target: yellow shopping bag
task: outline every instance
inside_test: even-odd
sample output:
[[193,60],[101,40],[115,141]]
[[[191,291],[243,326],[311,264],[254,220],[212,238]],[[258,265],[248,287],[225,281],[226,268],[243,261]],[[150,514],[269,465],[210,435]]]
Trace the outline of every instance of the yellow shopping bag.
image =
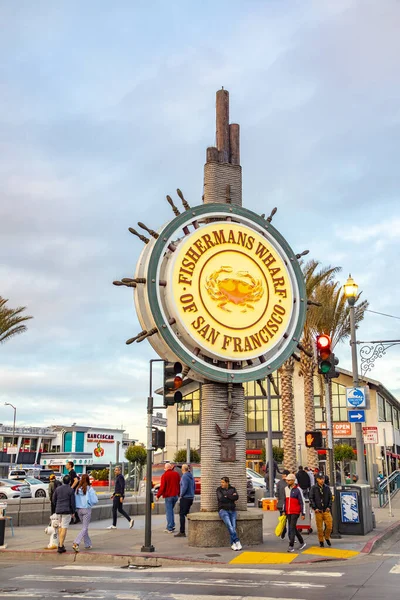
[[278,520],[278,523],[275,529],[275,535],[278,537],[280,537],[284,530],[286,525],[286,515],[281,515]]

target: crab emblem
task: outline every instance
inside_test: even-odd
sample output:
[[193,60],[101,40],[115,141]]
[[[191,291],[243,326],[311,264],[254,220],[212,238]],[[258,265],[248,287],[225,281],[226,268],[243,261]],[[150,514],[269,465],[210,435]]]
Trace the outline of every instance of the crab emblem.
[[248,271],[240,271],[236,272],[234,277],[220,277],[224,273],[233,273],[232,267],[227,266],[223,266],[206,278],[205,287],[210,297],[217,302],[217,306],[223,310],[229,312],[233,311],[225,306],[230,303],[243,308],[242,313],[246,313],[249,309],[254,310],[253,304],[261,299],[264,293],[261,279],[255,279]]

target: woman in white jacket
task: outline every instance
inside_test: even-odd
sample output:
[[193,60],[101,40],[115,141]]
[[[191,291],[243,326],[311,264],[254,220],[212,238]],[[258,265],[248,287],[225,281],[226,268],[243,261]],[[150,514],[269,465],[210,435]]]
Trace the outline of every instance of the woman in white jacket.
[[77,511],[83,527],[76,537],[72,546],[75,551],[79,553],[79,545],[83,538],[85,546],[85,549],[89,549],[93,547],[88,532],[88,530],[91,518],[91,507],[98,502],[97,496],[90,484],[89,476],[87,474],[83,474],[77,487],[76,488],[76,493],[75,498]]

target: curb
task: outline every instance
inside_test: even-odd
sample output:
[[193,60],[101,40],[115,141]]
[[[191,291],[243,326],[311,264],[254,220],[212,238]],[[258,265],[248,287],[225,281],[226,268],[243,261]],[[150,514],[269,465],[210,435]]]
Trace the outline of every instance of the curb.
[[360,552],[364,554],[368,554],[372,553],[372,551],[377,549],[383,542],[396,532],[400,530],[400,521],[397,521],[384,530],[382,533],[377,535],[367,542]]

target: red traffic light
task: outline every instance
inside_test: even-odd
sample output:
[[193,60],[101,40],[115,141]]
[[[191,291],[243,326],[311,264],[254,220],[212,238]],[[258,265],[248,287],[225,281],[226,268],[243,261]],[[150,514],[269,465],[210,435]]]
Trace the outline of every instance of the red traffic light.
[[320,351],[321,350],[328,349],[331,347],[332,341],[331,343],[331,339],[328,335],[324,334],[322,334],[318,336],[316,341],[317,345],[317,349]]

